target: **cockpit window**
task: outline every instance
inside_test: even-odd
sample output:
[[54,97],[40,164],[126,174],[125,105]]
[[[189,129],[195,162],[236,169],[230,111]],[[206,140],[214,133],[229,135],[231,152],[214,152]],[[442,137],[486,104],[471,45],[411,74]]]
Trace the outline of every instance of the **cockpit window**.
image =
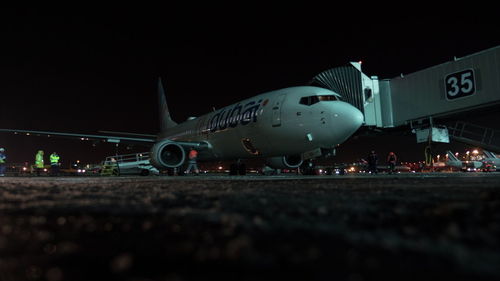
[[320,102],[321,101],[336,101],[339,99],[336,96],[332,95],[324,95],[320,96],[317,96]]
[[303,97],[301,98],[299,103],[302,104],[307,105],[309,106],[318,102],[319,102],[318,96],[310,96],[306,97]]
[[321,101],[335,101],[339,99],[336,96],[332,95],[319,95],[321,96],[313,95],[315,96],[302,97],[299,102],[301,104],[308,105],[308,106],[312,105]]

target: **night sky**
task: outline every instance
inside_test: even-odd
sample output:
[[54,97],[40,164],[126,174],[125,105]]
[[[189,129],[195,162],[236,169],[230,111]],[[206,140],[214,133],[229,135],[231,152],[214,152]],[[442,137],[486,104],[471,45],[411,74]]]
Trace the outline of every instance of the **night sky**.
[[[429,15],[379,15],[375,17],[338,12],[328,15],[297,11],[290,13],[275,9],[249,9],[245,7],[226,7],[225,11],[207,10],[203,8],[178,10],[151,6],[139,9],[132,7],[117,7],[96,10],[82,7],[67,8],[62,12],[32,9],[2,10],[1,15],[0,91],[3,95],[0,110],[0,128],[47,130],[76,133],[95,133],[102,130],[155,134],[158,130],[156,85],[158,77],[162,77],[173,119],[180,122],[191,116],[197,116],[260,93],[290,86],[304,85],[314,76],[324,70],[344,65],[350,61],[363,61],[363,71],[368,75],[376,75],[380,78],[392,78],[402,73],[409,73],[485,49],[500,45],[500,32],[494,19],[480,14],[445,17],[441,14]],[[6,148],[10,162],[33,161],[36,150],[59,151],[64,163],[78,159],[88,162],[100,162],[105,156],[115,154],[115,146],[103,143],[94,148],[91,143],[64,139],[18,136],[1,133],[0,145]],[[377,148],[381,154],[396,149],[402,161],[423,160],[413,136],[404,138],[392,147],[387,147],[394,139],[353,139],[339,149],[338,162],[350,161],[366,155],[371,148]],[[124,146],[117,149],[119,153],[128,153]]]

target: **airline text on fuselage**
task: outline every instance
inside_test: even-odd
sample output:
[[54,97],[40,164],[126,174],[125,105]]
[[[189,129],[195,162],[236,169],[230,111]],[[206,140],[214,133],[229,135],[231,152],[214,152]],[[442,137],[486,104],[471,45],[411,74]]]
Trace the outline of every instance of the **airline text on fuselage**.
[[207,123],[206,131],[211,132],[215,132],[227,129],[228,128],[234,128],[240,125],[246,125],[253,121],[253,122],[257,122],[257,112],[262,102],[262,106],[265,106],[269,100],[266,99],[263,103],[262,100],[256,101],[251,101],[243,105],[240,102],[233,107],[228,109],[225,108],[219,111],[211,117]]

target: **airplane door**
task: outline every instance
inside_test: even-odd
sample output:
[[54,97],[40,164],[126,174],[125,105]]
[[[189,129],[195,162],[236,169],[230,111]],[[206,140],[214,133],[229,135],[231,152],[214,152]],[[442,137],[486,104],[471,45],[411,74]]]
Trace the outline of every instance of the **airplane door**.
[[281,126],[281,109],[283,102],[285,98],[285,95],[280,95],[275,102],[272,109],[272,126],[275,127]]

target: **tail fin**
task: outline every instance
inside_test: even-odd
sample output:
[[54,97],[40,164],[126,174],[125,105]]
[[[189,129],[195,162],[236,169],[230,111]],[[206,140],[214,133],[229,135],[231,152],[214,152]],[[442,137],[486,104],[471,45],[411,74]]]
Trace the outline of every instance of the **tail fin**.
[[173,127],[177,125],[178,124],[171,119],[169,110],[166,101],[164,89],[162,83],[161,78],[159,78],[158,81],[158,96],[159,106],[160,128],[160,132],[162,132],[169,128]]
[[449,160],[454,161],[460,161],[452,152],[448,150],[447,152],[448,158]]
[[488,158],[497,158],[497,156],[493,153],[489,151],[483,150],[484,155]]

